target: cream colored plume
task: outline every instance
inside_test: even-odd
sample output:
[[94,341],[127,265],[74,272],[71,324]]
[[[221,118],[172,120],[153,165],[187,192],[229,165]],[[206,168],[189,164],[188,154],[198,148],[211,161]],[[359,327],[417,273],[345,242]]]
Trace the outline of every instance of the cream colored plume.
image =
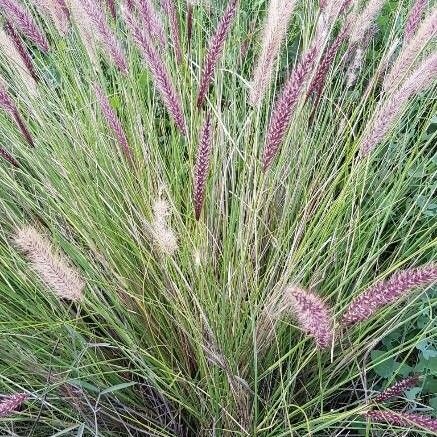
[[253,75],[253,79],[249,97],[249,103],[253,106],[259,106],[266,91],[271,81],[273,74],[274,66],[282,44],[286,36],[288,25],[292,15],[296,0],[271,0],[269,6],[264,26],[261,52],[258,57]]
[[168,224],[168,219],[170,216],[169,204],[164,200],[160,199],[154,202],[153,207],[154,219],[152,223],[152,233],[154,242],[158,249],[162,254],[172,256],[178,247],[177,239],[173,231]]
[[55,294],[61,298],[76,302],[82,298],[85,285],[78,272],[70,266],[65,258],[56,252],[51,243],[39,232],[34,227],[27,225],[17,231],[14,240],[16,245],[25,255],[28,261],[43,283],[52,290]]

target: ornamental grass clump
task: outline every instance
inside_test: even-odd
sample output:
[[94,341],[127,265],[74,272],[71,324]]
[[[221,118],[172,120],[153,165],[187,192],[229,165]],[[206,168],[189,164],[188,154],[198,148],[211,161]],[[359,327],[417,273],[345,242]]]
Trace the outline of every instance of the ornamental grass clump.
[[369,435],[435,435],[432,369],[435,337],[437,234],[436,181],[437,163],[435,7],[434,2],[361,0],[225,0],[0,0],[0,149],[0,436],[205,437],[355,436],[365,429]]

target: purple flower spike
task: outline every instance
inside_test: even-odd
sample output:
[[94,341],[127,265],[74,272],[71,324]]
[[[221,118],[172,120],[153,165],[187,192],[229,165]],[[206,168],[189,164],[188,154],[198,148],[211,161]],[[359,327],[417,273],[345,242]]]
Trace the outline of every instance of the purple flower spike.
[[428,430],[432,432],[437,432],[437,419],[434,419],[428,416],[413,413],[409,413],[389,411],[368,411],[365,415],[370,421],[380,423],[386,423],[391,425],[404,427],[409,428],[413,426],[419,427]]
[[0,84],[0,109],[2,109],[6,112],[12,117],[15,122],[30,146],[34,147],[34,145],[32,137],[20,115],[14,103],[4,88]]
[[216,65],[222,53],[225,42],[233,20],[236,14],[237,8],[238,0],[230,0],[224,13],[219,22],[215,33],[210,40],[203,66],[200,82],[200,85],[197,100],[197,105],[199,108],[202,106],[214,75]]
[[31,77],[36,81],[38,81],[38,77],[35,71],[32,58],[21,40],[19,35],[15,31],[13,27],[10,23],[6,21],[5,26],[5,31],[12,41],[23,62],[27,69]]
[[314,47],[306,52],[291,74],[274,106],[271,117],[267,133],[263,154],[263,167],[265,172],[267,170],[277,153],[289,126],[293,111],[298,101],[299,96],[303,86],[313,66],[316,55],[316,48]]
[[15,393],[17,394],[10,395],[4,398],[0,403],[0,417],[4,417],[17,410],[23,403],[27,399],[27,395],[23,393]]
[[416,0],[410,11],[405,27],[404,37],[404,41],[407,42],[411,40],[413,36],[416,32],[418,28],[424,12],[427,6],[428,0]]
[[319,296],[314,293],[294,286],[290,286],[285,291],[285,297],[291,311],[300,326],[302,330],[313,336],[318,347],[322,349],[329,347],[333,340],[333,332],[331,316],[328,308],[323,302]]
[[348,29],[346,26],[338,35],[328,48],[325,51],[319,64],[313,79],[309,87],[307,95],[309,96],[312,94],[315,96],[316,102],[322,93],[329,70],[333,62],[338,50],[345,39],[347,37]]
[[429,264],[421,267],[404,270],[398,272],[385,281],[381,281],[372,286],[352,301],[347,308],[342,320],[344,325],[349,326],[368,319],[380,309],[388,305],[396,302],[416,288],[430,285],[437,280],[437,265],[433,264]]
[[211,151],[212,149],[212,131],[211,116],[209,112],[208,112],[204,123],[202,127],[200,135],[195,169],[194,192],[194,198],[195,214],[196,220],[199,220],[204,201],[206,184],[209,168]]
[[140,13],[141,17],[144,21],[146,29],[150,36],[157,39],[160,45],[165,46],[166,42],[166,37],[162,23],[159,16],[152,3],[151,0],[134,0]]
[[122,126],[115,112],[110,105],[110,103],[106,95],[102,89],[98,84],[94,84],[94,89],[98,102],[106,121],[114,133],[121,148],[123,153],[128,161],[132,162],[132,153]]
[[33,18],[16,0],[0,0],[0,9],[7,20],[10,22],[44,52],[48,52],[49,48],[49,45],[46,37],[39,27],[38,27]]
[[406,378],[404,378],[390,387],[386,389],[377,395],[374,399],[375,402],[383,402],[398,396],[401,396],[407,390],[416,386],[419,381],[419,377],[416,375]]
[[96,4],[95,0],[83,0],[83,6],[90,18],[94,26],[95,31],[101,44],[107,52],[109,56],[120,71],[124,73],[128,73],[128,66],[122,49],[116,37],[110,29],[106,20],[106,18],[100,6]]
[[174,120],[177,126],[183,135],[186,135],[186,124],[181,102],[181,100],[173,85],[169,74],[161,57],[148,37],[131,13],[127,9],[123,9],[124,18],[135,42],[142,53],[145,60],[149,68],[153,78],[154,84],[160,94],[165,105],[169,113]]
[[14,166],[19,168],[19,164],[17,160],[7,151],[1,147],[0,148],[0,157],[4,159]]

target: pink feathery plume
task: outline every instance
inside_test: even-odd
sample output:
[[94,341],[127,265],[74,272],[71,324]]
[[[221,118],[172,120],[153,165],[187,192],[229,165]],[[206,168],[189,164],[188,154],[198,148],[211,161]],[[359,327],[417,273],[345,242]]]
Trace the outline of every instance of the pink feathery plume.
[[100,42],[107,52],[119,70],[124,73],[128,73],[128,66],[122,49],[116,37],[109,27],[101,7],[96,4],[95,0],[83,0],[83,6],[94,26],[94,29]]
[[21,117],[14,103],[4,88],[0,84],[0,109],[2,109],[6,112],[12,117],[25,138],[30,146],[34,147],[34,145],[32,137]]
[[203,64],[197,101],[197,106],[200,108],[203,104],[205,98],[214,75],[215,68],[223,50],[226,38],[229,32],[233,19],[236,15],[238,0],[230,0],[219,22],[216,30],[209,43],[206,55]]
[[174,51],[177,63],[180,64],[182,60],[182,52],[180,40],[180,36],[178,20],[176,7],[174,1],[175,0],[162,0],[164,8],[168,16],[170,25],[170,31],[173,43]]
[[427,6],[428,0],[416,0],[409,13],[405,27],[404,38],[404,42],[410,41],[417,30],[423,14]]
[[386,0],[369,0],[369,1],[361,12],[354,20],[354,24],[351,30],[350,39],[351,44],[358,44],[364,39],[366,35],[372,27],[376,18],[379,14],[384,5]]
[[364,133],[359,152],[361,158],[363,158],[371,153],[375,148],[384,138],[399,118],[407,104],[409,99],[431,86],[437,75],[437,51],[425,59],[394,93],[390,95],[386,101],[382,103],[375,113]]
[[151,1],[152,0],[133,0],[138,9],[146,27],[147,31],[152,38],[156,38],[161,46],[165,46],[167,41],[163,26],[160,18]]
[[93,87],[100,107],[108,125],[109,125],[115,135],[124,155],[128,161],[132,161],[132,153],[128,143],[127,138],[124,131],[122,126],[115,112],[112,108],[108,99],[106,95],[100,86],[96,83],[94,83]]
[[117,15],[116,9],[115,0],[106,0],[106,3],[109,11],[111,15],[115,20]]
[[416,268],[412,268],[400,271],[396,273],[387,280],[378,282],[369,288],[353,300],[347,308],[342,318],[343,325],[349,326],[368,319],[379,310],[387,305],[395,303],[418,287],[428,286],[437,281],[437,265],[433,264],[429,264]]
[[70,13],[66,4],[64,0],[32,0],[38,9],[41,14],[45,14],[50,16],[53,23],[56,28],[61,35],[65,35],[69,29],[69,24]]
[[147,35],[136,21],[128,10],[125,7],[123,10],[124,18],[135,42],[142,53],[145,60],[149,68],[153,78],[154,84],[160,95],[169,113],[174,120],[177,126],[183,135],[186,135],[186,124],[181,102],[180,98],[173,85],[169,74],[162,59]]
[[380,423],[386,423],[391,425],[410,428],[412,426],[419,427],[428,430],[432,432],[437,432],[437,419],[434,419],[428,416],[413,413],[409,413],[389,411],[369,411],[364,414],[370,421]]
[[19,164],[17,160],[7,151],[1,147],[0,148],[0,156],[11,164],[16,167],[19,167]]
[[419,381],[419,377],[416,375],[404,378],[378,394],[373,400],[376,402],[383,402],[391,399],[395,397],[400,396],[407,390],[416,386]]
[[204,201],[206,184],[209,168],[210,158],[212,146],[212,126],[210,113],[208,112],[200,133],[195,170],[194,191],[194,198],[195,214],[196,220],[199,220]]
[[15,411],[25,402],[28,397],[25,393],[17,393],[10,395],[6,396],[0,403],[0,417],[4,417]]
[[49,44],[45,35],[37,25],[30,14],[16,1],[12,0],[0,0],[0,7],[6,19],[10,22],[37,46],[44,52],[48,52],[49,48]]
[[16,33],[12,25],[7,21],[5,23],[5,33],[9,36],[21,58],[23,62],[31,77],[36,81],[38,81],[38,77],[34,67],[32,58],[21,40],[20,36]]
[[328,48],[325,50],[318,66],[315,74],[310,84],[308,89],[307,96],[314,95],[317,101],[321,94],[325,84],[326,78],[328,74],[330,68],[341,45],[346,38],[348,32],[348,28],[349,27],[345,26]]
[[307,51],[292,72],[274,106],[268,128],[263,154],[263,165],[264,171],[268,169],[274,157],[275,157],[284,138],[301,91],[306,80],[313,67],[316,54],[316,48],[314,47]]
[[289,305],[290,310],[296,319],[302,330],[313,336],[318,347],[322,349],[329,347],[333,340],[333,325],[329,309],[320,298],[315,293],[293,286],[289,286],[285,291],[285,297],[286,301]]
[[435,36],[437,32],[437,8],[436,6],[420,24],[411,39],[404,44],[397,58],[393,64],[388,74],[384,77],[383,88],[385,92],[392,92],[400,85],[407,75],[409,70],[413,66],[417,59],[419,54],[422,53],[429,43]]

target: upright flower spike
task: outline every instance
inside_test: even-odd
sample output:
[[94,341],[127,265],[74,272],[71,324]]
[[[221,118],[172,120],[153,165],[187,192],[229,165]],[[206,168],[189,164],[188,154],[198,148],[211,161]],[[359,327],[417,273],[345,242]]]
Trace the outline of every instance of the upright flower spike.
[[68,31],[70,26],[69,17],[69,11],[67,6],[64,0],[32,0],[33,2],[39,10],[40,13],[48,15],[51,19],[54,25],[59,33],[64,36],[66,35]]
[[392,386],[384,390],[380,393],[374,398],[374,402],[380,403],[402,395],[405,391],[414,387],[418,384],[419,378],[416,374],[407,378],[405,378],[392,385]]
[[72,268],[68,265],[67,261],[55,252],[50,242],[45,239],[36,229],[31,226],[25,226],[17,231],[14,240],[16,245],[25,255],[30,264],[45,285],[51,289],[58,297],[72,301],[77,301],[82,298],[85,285],[84,281],[80,277],[77,271]]
[[0,417],[5,417],[16,411],[26,400],[29,397],[23,393],[18,393],[7,396],[0,401]]
[[393,64],[389,72],[384,79],[383,88],[385,92],[392,92],[400,86],[420,54],[430,42],[437,32],[437,7],[435,7],[420,25],[414,35],[402,48],[397,58]]
[[0,109],[3,109],[13,119],[28,143],[32,147],[34,147],[33,139],[30,133],[20,115],[14,103],[0,82]]
[[167,14],[169,20],[171,37],[172,38],[173,48],[177,62],[179,65],[182,61],[182,52],[180,38],[179,26],[176,7],[175,4],[175,0],[162,0],[163,6]]
[[396,122],[401,115],[409,99],[431,86],[434,81],[437,74],[437,52],[436,52],[423,61],[411,75],[400,87],[397,91],[388,96],[387,100],[380,105],[379,109],[376,110],[364,133],[359,152],[361,158],[368,156],[383,139]]
[[116,37],[109,27],[105,16],[100,5],[97,5],[96,0],[82,0],[84,9],[88,14],[93,25],[95,33],[98,37],[99,42],[117,67],[121,72],[126,73],[128,72],[128,66],[122,49]]
[[123,12],[125,21],[129,29],[136,44],[141,52],[152,75],[154,84],[160,95],[169,113],[174,120],[177,126],[183,135],[186,135],[186,124],[181,102],[181,100],[174,87],[163,60],[151,41],[142,28],[127,8],[123,8]]
[[112,130],[117,139],[118,142],[126,159],[131,162],[133,158],[131,150],[126,136],[122,126],[115,112],[112,108],[108,99],[106,95],[100,86],[96,82],[93,86],[96,97],[99,105],[106,121]]
[[274,106],[270,120],[265,142],[263,154],[263,168],[265,172],[270,165],[273,159],[276,155],[283,140],[287,130],[301,91],[306,80],[313,67],[317,49],[313,47],[306,52],[296,66],[285,84],[281,93]]
[[340,32],[334,40],[328,47],[323,54],[314,76],[309,86],[307,96],[314,95],[316,100],[316,102],[322,93],[329,70],[341,45],[347,37],[348,31],[348,26],[345,26]]
[[293,286],[288,286],[285,291],[284,297],[289,306],[290,311],[296,319],[302,330],[313,336],[318,347],[322,349],[329,347],[333,340],[333,325],[329,309],[315,293]]
[[428,430],[429,431],[437,433],[437,419],[427,416],[413,413],[397,412],[386,410],[388,411],[369,411],[364,414],[371,422],[384,423],[396,426],[411,428],[412,426]]
[[411,9],[409,13],[407,21],[405,26],[404,39],[404,44],[408,43],[413,37],[417,30],[428,2],[428,0],[416,0]]
[[208,112],[201,130],[200,135],[195,168],[194,181],[194,201],[195,217],[197,221],[199,220],[204,201],[206,184],[209,170],[210,158],[212,147],[212,126],[210,113]]
[[395,303],[412,292],[415,288],[428,286],[437,281],[437,265],[433,264],[429,264],[416,268],[412,268],[400,271],[391,276],[388,280],[378,282],[365,291],[354,299],[352,301],[347,308],[342,318],[342,323],[346,326],[348,326],[367,320],[383,307]]
[[203,104],[210,85],[213,79],[216,66],[221,56],[227,36],[228,36],[231,26],[237,10],[238,0],[230,0],[219,22],[214,34],[210,40],[205,58],[203,63],[199,89],[197,99],[197,107],[200,108]]
[[49,48],[49,44],[45,35],[42,30],[38,27],[30,13],[25,9],[15,0],[0,0],[0,10],[8,21],[12,23],[15,27],[44,52],[48,52]]
[[296,0],[270,0],[269,6],[263,32],[261,51],[256,62],[249,98],[249,103],[255,107],[259,105],[271,81],[273,73],[273,69],[282,44],[285,38],[289,23],[295,6]]
[[387,0],[370,0],[359,15],[355,17],[354,24],[351,30],[350,37],[350,44],[356,44],[363,40],[366,34],[369,32],[386,1]]
[[[133,2],[137,7],[138,11],[139,9],[140,16],[143,21],[142,25],[145,25],[146,30],[150,37],[157,41],[161,46],[165,46],[167,41],[163,25],[159,16],[151,0],[133,0]],[[133,11],[129,8],[130,12]]]

